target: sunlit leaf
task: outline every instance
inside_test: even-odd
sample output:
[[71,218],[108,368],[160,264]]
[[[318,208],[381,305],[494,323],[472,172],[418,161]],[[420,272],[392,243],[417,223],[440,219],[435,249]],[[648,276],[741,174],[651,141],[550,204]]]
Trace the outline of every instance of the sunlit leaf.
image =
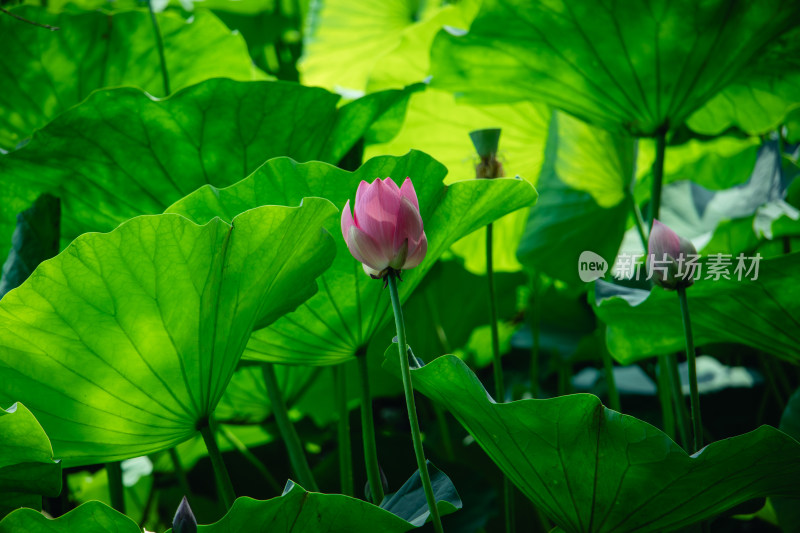
[[[504,214],[532,204],[536,199],[536,192],[529,183],[517,179],[471,180],[444,185],[443,181],[446,171],[440,163],[420,152],[413,151],[405,156],[372,158],[353,174],[319,162],[300,164],[286,158],[277,158],[269,161],[251,176],[233,186],[223,189],[204,187],[172,206],[169,211],[183,214],[199,224],[218,216],[227,220],[234,215],[264,203],[294,205],[304,196],[318,196],[330,199],[337,207],[343,207],[346,201],[354,198],[360,180],[372,182],[376,177],[392,177],[398,184],[410,176],[414,183],[429,245],[426,257],[420,266],[403,273],[400,294],[402,300],[406,300],[439,256],[456,240]],[[292,364],[328,365],[346,361],[369,342],[374,334],[390,317],[390,301],[380,282],[365,275],[360,264],[353,259],[345,244],[338,221],[334,221],[328,229],[336,236],[337,252],[333,267],[320,278],[320,292],[295,312],[284,317],[268,328],[255,332],[248,345],[245,358]]]
[[798,58],[800,51],[800,29],[795,29],[774,40],[752,63],[739,74],[734,82],[715,96],[689,118],[687,123],[693,130],[703,134],[716,135],[731,127],[736,127],[748,133],[758,135],[777,128],[791,111],[800,107],[800,62]]
[[[31,20],[59,27],[59,31],[47,31],[7,16],[0,17],[0,33],[3,37],[4,52],[0,58],[0,67],[4,73],[0,80],[3,110],[0,114],[0,148],[12,149],[23,139],[65,110],[89,96],[92,91],[105,87],[124,85],[136,86],[156,96],[164,96],[161,68],[152,25],[146,11],[128,11],[110,15],[98,12],[55,15],[41,8],[24,6],[13,9],[14,13]],[[254,79],[254,71],[243,38],[231,33],[219,19],[209,12],[198,10],[189,22],[172,13],[160,13],[157,17],[166,47],[165,52],[170,88],[173,92],[211,77],[224,77],[242,80]]]
[[586,124],[566,114],[561,113],[552,115],[545,160],[539,180],[540,200],[532,209],[517,254],[522,263],[551,277],[573,283],[579,283],[579,258],[584,251],[589,251],[606,258],[614,257],[622,240],[629,211],[629,185],[633,172],[634,145],[630,137],[609,132]]
[[[496,404],[475,375],[455,356],[443,356],[412,372],[415,389],[446,407],[519,489],[564,530],[572,532],[592,532],[667,531],[701,521],[749,499],[772,494],[800,494],[795,478],[800,472],[800,443],[773,428],[765,426],[744,435],[719,441],[690,456],[658,429],[640,420],[605,408],[596,396],[585,394],[563,396],[548,400],[526,400]],[[399,369],[395,346],[386,351],[388,368]]]
[[39,194],[48,192],[61,198],[63,216],[61,236],[67,243],[86,231],[109,231],[132,216],[161,213],[167,206],[206,183],[224,187],[244,178],[270,157],[286,155],[301,161],[316,159],[335,163],[348,151],[380,115],[409,97],[405,91],[390,91],[367,96],[337,110],[338,96],[323,90],[281,82],[237,82],[217,78],[188,88],[165,100],[155,100],[140,90],[125,88],[97,92],[41,130],[26,147],[0,159],[0,257],[9,245],[15,214],[29,207]]
[[84,504],[55,519],[46,518],[42,513],[29,509],[21,509],[12,513],[0,522],[0,533],[17,533],[21,531],[28,533],[70,533],[78,531],[82,533],[107,533],[111,531],[118,533],[142,533],[135,522],[123,514],[100,502],[93,501]]
[[[58,461],[53,461],[53,451],[47,435],[32,413],[23,405],[17,401],[7,409],[0,408],[0,519],[16,507],[27,506],[41,508],[41,495],[54,497],[60,493],[62,484],[61,467]],[[4,530],[0,523],[0,531]]]
[[19,398],[34,412],[51,439],[55,454],[70,466],[136,457],[168,448],[192,437],[213,411],[233,373],[255,323],[268,324],[308,298],[316,289],[313,279],[329,265],[334,253],[333,239],[321,229],[333,216],[335,208],[325,199],[306,198],[300,208],[269,206],[245,212],[228,223],[215,218],[201,227],[178,215],[136,217],[107,234],[89,233],[78,238],[57,257],[41,264],[28,280],[0,301],[0,400]]
[[440,32],[433,45],[431,64],[433,86],[461,93],[473,101],[512,102],[522,100],[541,100],[590,122],[611,129],[623,128],[637,136],[649,136],[684,123],[687,117],[732,81],[768,42],[799,21],[800,4],[774,1],[741,3],[733,0],[718,0],[702,3],[662,0],[646,3],[613,3],[557,0],[533,3],[522,0],[486,0],[467,34]]

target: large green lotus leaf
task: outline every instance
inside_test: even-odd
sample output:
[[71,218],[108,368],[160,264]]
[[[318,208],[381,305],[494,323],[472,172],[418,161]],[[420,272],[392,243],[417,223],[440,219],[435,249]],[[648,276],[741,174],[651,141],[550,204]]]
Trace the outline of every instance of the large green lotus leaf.
[[[260,365],[240,367],[233,375],[215,411],[215,419],[221,422],[255,424],[259,424],[272,415],[272,408]],[[321,369],[317,367],[277,365],[275,369],[280,390],[287,405],[292,406],[297,402],[315,381]]]
[[[200,223],[219,215],[227,220],[238,213],[265,203],[294,205],[304,196],[318,196],[330,199],[338,208],[353,199],[360,180],[371,182],[378,177],[390,177],[400,185],[407,176],[412,178],[417,194],[428,241],[428,252],[422,264],[404,273],[399,287],[401,300],[406,300],[438,258],[456,240],[499,217],[533,203],[537,196],[533,187],[523,180],[509,179],[460,181],[445,187],[443,181],[447,169],[423,152],[412,151],[404,157],[374,157],[352,173],[318,162],[299,164],[287,158],[277,158],[269,161],[251,176],[235,185],[221,190],[207,185],[173,205],[168,211],[180,213]],[[284,317],[268,328],[255,332],[250,341],[245,357],[249,359],[291,364],[328,365],[350,360],[360,347],[365,347],[375,333],[391,316],[388,293],[382,289],[382,283],[366,276],[359,263],[352,258],[341,235],[340,222],[334,221],[328,229],[336,236],[337,252],[333,267],[320,278],[320,292],[295,312]]]
[[628,135],[611,133],[583,122],[563,113],[553,113],[551,121],[545,160],[539,180],[540,200],[531,210],[517,253],[522,263],[551,277],[572,283],[580,283],[578,266],[579,258],[584,251],[591,251],[609,260],[615,256],[622,240],[628,215],[628,204],[625,200],[633,170],[634,144]]
[[[796,279],[800,261],[800,252],[781,257],[760,260],[757,279],[753,280],[753,273],[738,280],[734,270],[738,262],[733,257],[729,280],[700,279],[687,291],[695,345],[720,342],[734,342],[741,343],[797,363],[800,359],[800,332],[797,327],[800,316],[800,299]],[[597,316],[607,324],[607,345],[614,358],[622,364],[627,364],[658,354],[684,350],[685,344],[678,294],[655,287],[650,291],[622,287],[598,281],[591,302]],[[707,265],[701,270],[703,279],[707,276]],[[744,265],[749,268],[751,263],[748,259]]]
[[[767,495],[800,495],[796,480],[800,472],[800,443],[773,428],[765,426],[744,435],[719,441],[690,456],[661,431],[643,421],[605,408],[596,396],[587,394],[569,395],[547,400],[532,399],[498,404],[493,401],[475,374],[458,358],[448,355],[436,359],[421,368],[412,370],[415,389],[449,409],[512,482],[560,527],[569,532],[595,532],[666,531],[706,519],[746,500]],[[386,351],[387,366],[398,371],[396,345]]]
[[309,197],[297,208],[268,206],[242,213],[229,224],[216,218],[201,227],[176,214],[136,217],[107,234],[89,233],[78,238],[57,257],[41,264],[24,284],[7,294],[0,304],[0,401],[17,398],[33,411],[51,439],[56,455],[70,466],[130,458],[169,448],[195,435],[198,426],[211,415],[235,369],[254,325],[269,323],[297,306],[315,292],[314,278],[329,266],[335,250],[332,238],[321,229],[336,211],[329,201]]
[[[771,503],[781,527],[781,530],[785,533],[796,533],[800,532],[800,498],[793,498],[777,497],[771,499]],[[796,439],[800,439],[800,388],[790,398],[782,415],[780,422],[780,429],[789,435]]]
[[[475,178],[476,152],[468,134],[472,130],[491,128],[501,128],[499,157],[503,164],[506,176],[520,176],[534,183],[541,167],[550,111],[545,105],[526,102],[492,105],[472,105],[456,102],[455,97],[447,92],[429,89],[411,96],[403,125],[397,135],[389,142],[370,145],[365,149],[365,158],[380,155],[402,155],[413,149],[421,149],[448,167],[448,182]],[[515,255],[527,218],[525,211],[519,211],[494,222],[494,267],[496,271],[518,271],[521,267]],[[485,231],[480,230],[456,242],[451,249],[464,260],[467,268],[474,273],[485,273]]]
[[[752,172],[760,142],[756,137],[739,138],[728,136],[724,136],[704,141],[693,139],[678,145],[668,145],[665,151],[663,185],[684,180],[690,180],[710,190],[718,190],[732,187],[746,182]],[[651,139],[639,139],[638,146],[636,194],[637,201],[642,202],[650,198],[652,186],[652,167],[655,157],[655,141]]]
[[0,202],[4,206],[0,218],[0,257],[8,250],[15,214],[27,208],[40,193],[49,192],[62,199],[62,237],[68,242],[86,231],[109,231],[125,220],[143,214],[154,214],[206,183],[224,187],[243,179],[269,158],[285,155],[302,161],[316,159],[335,163],[362,137],[372,121],[394,105],[403,103],[409,94],[403,90],[372,94],[337,109],[338,96],[323,90],[282,82],[240,82],[216,78],[188,88],[165,100],[155,100],[138,89],[124,88],[97,92],[38,132],[27,146],[0,159]]
[[40,512],[29,509],[20,509],[10,514],[0,522],[0,533],[18,533],[23,531],[27,533],[70,533],[78,531],[82,533],[107,533],[111,531],[115,533],[142,533],[137,524],[131,519],[103,503],[97,501],[93,501],[81,505],[59,517],[54,519],[47,518]]
[[800,106],[800,29],[796,28],[776,39],[746,68],[739,74],[734,82],[724,89],[691,116],[687,123],[690,128],[699,133],[710,135],[716,135],[732,126],[754,135],[763,134],[776,128],[783,123],[789,113]]
[[474,101],[506,101],[535,100],[544,101],[595,124],[611,129],[623,128],[637,136],[650,136],[666,128],[676,127],[738,75],[744,66],[769,42],[800,19],[800,3],[779,1],[739,2],[732,0],[713,0],[699,5],[691,0],[656,0],[646,3],[551,0],[533,3],[523,0],[485,0],[468,33],[440,31],[434,42],[431,59],[432,85],[459,93]]
[[340,91],[365,91],[373,68],[380,70],[381,87],[400,87],[420,81],[427,75],[428,51],[434,33],[445,24],[464,26],[475,12],[475,1],[470,1],[448,4],[440,1],[422,2],[411,0],[363,0],[356,3],[345,0],[324,0],[316,4],[309,14],[304,41],[304,53],[298,65],[302,83]]
[[[0,33],[3,37],[4,53],[0,61],[0,68],[4,73],[0,80],[2,108],[0,115],[0,148],[13,149],[17,143],[73,105],[80,102],[96,89],[122,85],[133,85],[157,96],[164,96],[161,68],[152,25],[147,11],[129,11],[111,15],[98,12],[56,15],[32,6],[21,6],[12,12],[30,20],[57,26],[61,30],[50,32],[7,16],[0,18]],[[198,10],[188,22],[175,14],[163,13],[157,15],[165,46],[165,57],[172,92],[212,77],[223,77],[244,80],[254,79],[254,70],[243,38],[230,32],[222,22],[210,12]]]
[[47,435],[32,413],[23,405],[17,401],[7,409],[0,408],[0,518],[17,507],[26,506],[41,508],[41,495],[56,496],[61,492],[62,479],[60,462],[53,460],[53,451]]
[[414,529],[414,525],[390,512],[362,500],[343,495],[308,492],[298,485],[289,480],[283,495],[266,501],[260,501],[245,497],[237,498],[232,507],[224,517],[214,524],[198,526],[198,531],[209,533],[226,533],[236,531],[290,531],[294,533],[369,533],[375,532],[400,533]]

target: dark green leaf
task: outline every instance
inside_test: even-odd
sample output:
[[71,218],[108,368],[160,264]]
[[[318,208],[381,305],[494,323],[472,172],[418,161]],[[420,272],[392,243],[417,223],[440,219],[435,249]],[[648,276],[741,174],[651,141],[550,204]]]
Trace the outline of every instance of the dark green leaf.
[[[493,401],[475,375],[454,356],[442,356],[412,373],[415,388],[451,411],[514,484],[560,527],[569,532],[590,532],[668,531],[706,519],[749,499],[767,495],[800,495],[796,480],[800,472],[800,443],[767,425],[747,434],[717,442],[690,456],[658,429],[635,418],[606,409],[596,396],[585,394],[563,396],[548,400],[525,400],[498,404]],[[388,367],[397,371],[396,347],[392,346],[386,352]]]
[[33,271],[39,263],[56,255],[59,250],[60,224],[60,200],[48,194],[44,194],[38,198],[30,208],[17,215],[17,225],[12,237],[11,250],[3,266],[0,282],[0,299],[12,289],[20,285]]
[[[781,257],[760,261],[757,281],[743,271],[740,281],[734,271],[739,261],[733,257],[728,279],[704,279],[697,281],[687,292],[695,342],[698,346],[718,342],[736,342],[745,344],[795,362],[800,361],[800,298],[795,276],[800,265],[800,252]],[[616,360],[625,365],[654,355],[684,350],[685,344],[678,294],[655,287],[650,291],[627,288],[598,281],[591,299],[597,316],[607,324],[607,346]],[[746,260],[744,268],[749,268],[752,261]],[[708,275],[704,267],[701,272],[704,278]]]
[[[379,507],[396,515],[417,527],[424,525],[430,517],[430,513],[418,469],[395,493],[386,496]],[[428,460],[427,465],[432,487],[440,514],[443,516],[454,512],[462,507],[462,502],[451,480]]]
[[80,237],[58,256],[41,264],[27,281],[0,301],[0,402],[19,397],[34,412],[51,439],[57,457],[70,466],[129,458],[166,449],[195,435],[199,424],[211,415],[235,369],[255,323],[267,324],[294,308],[315,292],[314,278],[331,264],[335,248],[331,236],[321,229],[337,212],[328,200],[308,197],[299,208],[268,206],[245,212],[228,223],[215,218],[201,227],[178,215],[135,217],[108,234],[90,233]]

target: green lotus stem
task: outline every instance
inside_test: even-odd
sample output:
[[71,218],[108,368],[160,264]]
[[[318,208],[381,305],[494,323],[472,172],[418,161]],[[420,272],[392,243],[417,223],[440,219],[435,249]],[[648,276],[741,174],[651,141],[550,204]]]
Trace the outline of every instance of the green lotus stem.
[[[493,226],[490,222],[486,228],[486,262],[488,286],[493,364],[493,371],[495,387],[495,395],[498,402],[505,403],[505,391],[499,341],[498,318],[495,290],[493,267]],[[503,492],[506,532],[511,533],[515,530],[514,497],[514,489],[508,477],[503,475]]]
[[[440,348],[443,354],[448,354],[453,353],[445,331],[441,323],[441,319],[432,299],[430,291],[425,290],[423,294],[426,305],[431,316],[432,324],[436,332]],[[446,411],[435,401],[431,399],[431,404],[433,408],[440,430],[447,458],[452,461],[455,460],[455,456],[453,444],[446,417]]]
[[297,476],[299,484],[311,492],[320,492],[309,465],[299,437],[288,415],[288,410],[278,383],[274,365],[270,363],[262,363],[262,371],[269,398],[279,431],[286,446],[293,472]]
[[227,510],[230,510],[235,500],[235,494],[230,476],[224,462],[213,432],[210,425],[210,420],[201,426],[200,431],[207,448],[217,483],[220,496]]
[[530,369],[530,380],[531,384],[530,389],[533,398],[538,398],[540,393],[539,386],[539,369],[540,347],[540,332],[539,325],[540,317],[539,298],[541,294],[541,280],[537,272],[532,272],[531,277],[532,287],[529,303],[530,326],[532,334],[531,356]]
[[491,223],[486,226],[486,264],[488,285],[491,333],[492,344],[493,370],[495,389],[495,394],[498,402],[505,402],[505,392],[499,341],[498,321],[493,270],[493,226]]
[[619,393],[616,385],[613,367],[613,362],[609,351],[604,346],[602,349],[602,356],[607,385],[608,386],[609,406],[614,410],[621,413],[621,405]]
[[678,431],[682,446],[685,450],[689,451],[689,445],[690,423],[687,416],[685,403],[681,383],[677,360],[674,355],[668,355],[667,357],[669,383],[672,391],[673,402],[677,423]]
[[669,367],[669,363],[666,355],[658,355],[657,392],[662,413],[662,422],[663,430],[671,439],[676,440],[676,427],[673,403],[672,402],[671,381]]
[[125,507],[124,490],[122,476],[121,463],[117,461],[105,463],[106,468],[111,504],[114,509],[123,514],[126,512]]
[[653,221],[659,216],[663,178],[663,171],[666,147],[666,130],[662,130],[656,137],[656,153],[655,160],[653,164],[653,178],[651,198],[651,203],[649,217],[649,227],[652,227]]
[[339,417],[337,428],[339,451],[340,483],[342,494],[350,496],[354,496],[353,468],[350,432],[349,413],[347,402],[346,374],[344,366],[341,364],[333,367],[334,382],[337,410]]
[[272,475],[264,464],[250,451],[244,443],[240,441],[232,431],[223,425],[218,425],[219,434],[226,440],[257,470],[276,493],[280,494],[282,490],[276,479]]
[[160,62],[164,92],[164,96],[168,96],[171,94],[170,87],[169,78],[165,56],[163,40],[160,29],[152,4],[152,0],[148,0],[147,4],[151,20],[155,35]]
[[636,229],[646,253],[648,249],[648,239],[644,221],[640,210],[631,191],[625,194],[635,221],[635,225]]
[[378,505],[383,501],[384,493],[381,478],[376,446],[372,401],[369,383],[368,366],[366,350],[362,349],[356,352],[360,381],[361,403],[362,437],[364,449],[365,463],[369,483],[372,502]]
[[685,287],[679,286],[677,290],[681,304],[681,308],[686,342],[686,348],[691,400],[691,415],[693,430],[693,453],[702,448],[703,438],[703,434],[697,381],[696,360],[696,355],[693,340],[688,304]]
[[186,473],[180,460],[180,458],[175,447],[169,449],[168,453],[172,463],[180,487],[183,492],[183,495],[191,500],[190,495],[191,492]]
[[439,533],[444,533],[430,478],[425,457],[416,410],[409,363],[405,327],[397,286],[397,274],[394,270],[390,270],[387,279],[394,314],[397,333],[399,355],[405,399],[411,428],[413,446],[422,483],[435,531]]

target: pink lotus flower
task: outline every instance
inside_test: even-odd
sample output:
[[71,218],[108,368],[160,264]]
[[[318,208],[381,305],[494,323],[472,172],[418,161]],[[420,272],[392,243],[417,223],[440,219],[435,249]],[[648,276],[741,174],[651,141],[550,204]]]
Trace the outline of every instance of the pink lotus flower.
[[401,189],[389,178],[383,180],[377,179],[370,184],[362,180],[356,194],[354,216],[351,212],[349,199],[345,205],[341,220],[342,233],[349,250],[355,259],[362,263],[365,272],[374,278],[384,278],[391,269],[397,271],[413,268],[421,263],[427,253],[427,239],[423,229],[423,225],[416,193],[410,178],[406,178]]
[[690,241],[679,236],[672,230],[658,220],[654,220],[648,241],[648,255],[647,259],[648,269],[652,274],[653,281],[658,285],[671,290],[680,286],[687,287],[693,284],[696,267],[697,251]]

